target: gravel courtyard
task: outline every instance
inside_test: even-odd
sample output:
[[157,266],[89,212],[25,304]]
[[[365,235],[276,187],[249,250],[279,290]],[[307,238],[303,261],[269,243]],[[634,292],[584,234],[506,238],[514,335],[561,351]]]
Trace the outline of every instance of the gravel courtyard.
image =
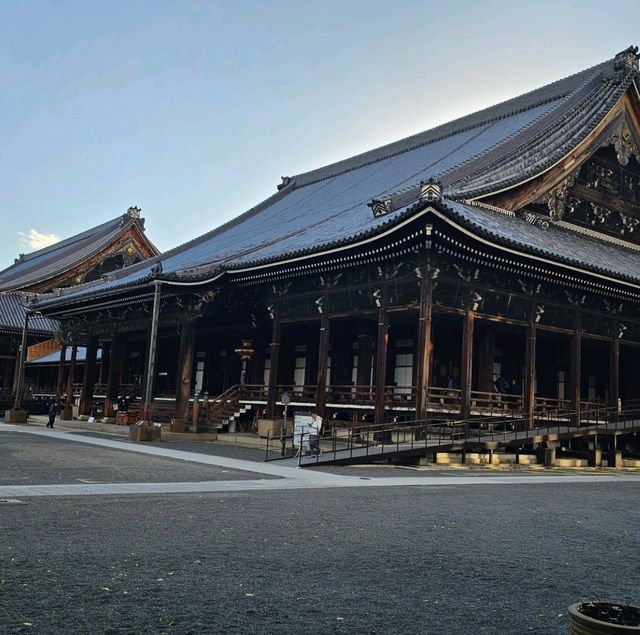
[[[117,495],[107,494],[0,497],[0,632],[5,633],[461,633],[568,633],[567,605],[583,598],[600,598],[640,603],[638,557],[640,542],[639,479],[597,477],[576,483],[558,478],[515,483],[500,473],[490,482],[465,479],[460,483],[360,487],[364,471],[342,468],[339,473],[353,475],[353,486],[255,491]],[[276,477],[112,449],[0,430],[0,485],[122,481],[241,481],[249,478],[279,481]],[[414,476],[406,470],[369,468],[366,473],[382,478]],[[485,470],[465,471],[465,476],[486,476]]]

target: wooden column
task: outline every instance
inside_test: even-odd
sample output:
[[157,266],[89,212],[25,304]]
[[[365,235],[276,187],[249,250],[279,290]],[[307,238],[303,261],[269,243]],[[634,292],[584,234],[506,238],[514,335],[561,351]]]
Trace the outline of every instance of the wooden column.
[[325,407],[327,383],[326,378],[328,365],[328,361],[330,338],[330,321],[326,309],[329,303],[325,300],[324,307],[325,307],[321,316],[320,327],[318,357],[317,385],[316,396],[316,408],[317,412],[321,417],[325,417]]
[[535,416],[535,397],[536,375],[536,341],[537,337],[536,318],[536,303],[532,305],[530,321],[527,333],[526,360],[525,383],[525,411],[527,418],[527,425],[529,429],[533,429]]
[[372,353],[372,337],[370,323],[362,319],[359,324],[357,363],[357,374],[356,381],[357,387],[356,394],[359,399],[365,399],[370,395],[371,379]]
[[71,351],[71,356],[68,370],[66,394],[67,392],[65,407],[63,412],[61,415],[61,419],[68,420],[72,419],[72,411],[74,400],[73,387],[75,379],[75,366],[77,354],[77,345],[73,344]]
[[[192,376],[195,346],[196,334],[195,322],[192,316],[188,316],[181,324],[181,328],[178,361],[176,376],[176,401],[174,417],[171,426],[172,431],[180,432],[184,431],[187,421],[189,406],[189,400],[191,392]],[[197,432],[197,421],[194,421],[191,428],[192,432]]]
[[113,417],[115,414],[115,407],[118,397],[120,385],[120,379],[124,360],[125,348],[125,335],[122,333],[113,333],[110,354],[110,361],[108,369],[106,391],[104,409],[104,417]]
[[100,346],[101,354],[100,360],[97,364],[98,370],[97,384],[102,385],[104,381],[110,363],[111,351],[111,341],[106,341]]
[[275,417],[277,397],[278,378],[281,332],[281,328],[277,314],[275,315],[273,321],[272,334],[270,346],[270,368],[268,393],[266,417],[271,420]]
[[56,386],[56,394],[55,398],[56,404],[60,403],[61,398],[64,388],[64,376],[66,356],[67,346],[63,345],[60,350],[60,357],[59,361],[57,377]]
[[418,361],[416,385],[417,389],[416,396],[416,419],[427,420],[428,398],[428,391],[430,380],[430,376],[432,349],[431,333],[432,327],[432,308],[433,280],[426,274],[420,283],[420,302],[418,324],[418,357]]
[[152,423],[152,417],[151,406],[153,402],[153,392],[155,376],[155,372],[157,345],[159,315],[161,295],[161,283],[157,280],[155,284],[153,306],[149,337],[147,365],[144,398],[144,422],[148,423]]
[[83,378],[79,409],[79,414],[86,416],[91,414],[93,403],[93,398],[95,382],[98,341],[98,337],[94,335],[90,335],[87,345]]
[[580,423],[581,397],[581,359],[582,333],[581,314],[578,310],[576,314],[576,323],[575,332],[572,338],[572,402],[575,413],[575,422]]
[[471,310],[466,310],[463,327],[462,348],[461,381],[461,419],[465,421],[465,431],[468,432],[468,419],[470,414],[471,402],[471,397],[473,349],[474,312]]
[[482,334],[478,334],[479,351],[477,376],[478,378],[478,390],[488,393],[494,392],[493,377],[493,368],[495,357],[495,332],[493,324],[485,324],[483,328]]
[[375,411],[374,424],[380,424],[384,423],[385,401],[386,393],[385,389],[386,381],[386,372],[388,345],[389,318],[387,309],[386,290],[383,290],[380,298],[377,338],[376,361],[376,390]]
[[610,347],[610,363],[609,384],[610,404],[615,410],[616,415],[619,399],[619,370],[620,348],[620,340],[618,332],[619,327],[616,323],[614,326],[614,331]]
[[24,385],[24,377],[27,352],[27,335],[30,315],[29,311],[25,311],[25,316],[22,337],[16,366],[15,391],[15,399],[13,409],[16,410],[21,410],[22,408],[21,402],[23,397]]

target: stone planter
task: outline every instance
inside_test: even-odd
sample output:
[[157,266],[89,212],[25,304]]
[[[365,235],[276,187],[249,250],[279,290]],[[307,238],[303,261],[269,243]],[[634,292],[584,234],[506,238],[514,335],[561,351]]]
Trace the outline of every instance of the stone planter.
[[[285,420],[281,419],[270,420],[272,419],[260,419],[258,422],[258,436],[265,439],[268,435],[271,438],[279,438],[280,432]],[[293,424],[291,419],[289,418],[286,425],[286,434],[289,435],[292,433]]]
[[640,608],[613,602],[580,602],[569,606],[569,614],[571,618],[571,635],[612,635],[633,634],[640,635]]
[[150,424],[137,424],[131,426],[129,429],[129,441],[146,442],[161,441],[161,427]]
[[180,433],[185,432],[185,419],[180,419],[172,418],[170,424],[170,431]]
[[20,409],[11,409],[5,411],[4,418],[5,423],[27,423],[28,411]]
[[118,411],[116,416],[116,420],[118,425],[131,425],[136,423],[138,419],[138,412]]

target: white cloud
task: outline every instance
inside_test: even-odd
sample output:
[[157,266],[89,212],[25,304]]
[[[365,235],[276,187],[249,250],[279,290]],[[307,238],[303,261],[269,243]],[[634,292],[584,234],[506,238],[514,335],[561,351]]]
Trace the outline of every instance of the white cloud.
[[20,236],[20,244],[35,250],[41,249],[57,242],[61,239],[57,234],[46,234],[39,232],[35,229],[30,229],[28,233],[19,232]]

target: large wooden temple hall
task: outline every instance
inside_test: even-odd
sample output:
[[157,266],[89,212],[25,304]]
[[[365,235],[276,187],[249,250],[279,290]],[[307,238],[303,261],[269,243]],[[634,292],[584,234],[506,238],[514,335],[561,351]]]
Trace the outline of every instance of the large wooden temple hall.
[[[463,420],[488,412],[517,411],[532,425],[549,408],[578,416],[598,405],[619,408],[640,398],[640,144],[640,84],[637,47],[630,47],[604,62],[526,94],[421,133],[310,172],[284,177],[272,196],[231,221],[172,250],[82,284],[40,295],[34,308],[59,323],[66,347],[87,347],[80,414],[88,415],[98,404],[105,418],[112,417],[126,396],[131,411],[148,404],[147,418],[170,423],[175,431],[219,428],[247,417],[279,418],[284,394],[290,395],[289,409],[317,410],[327,418],[353,424],[364,421],[424,420],[446,411]],[[101,383],[94,373],[98,349],[102,349]]]

